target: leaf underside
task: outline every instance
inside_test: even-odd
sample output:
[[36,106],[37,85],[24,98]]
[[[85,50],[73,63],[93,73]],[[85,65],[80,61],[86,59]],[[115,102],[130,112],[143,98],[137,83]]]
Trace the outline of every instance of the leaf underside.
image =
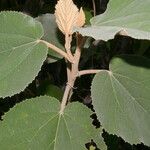
[[27,85],[32,82],[35,77],[38,73],[47,55],[47,47],[41,43],[36,42],[43,36],[43,29],[40,23],[36,21],[32,18],[31,17],[24,14],[17,12],[7,11],[5,12],[1,12],[0,15],[0,97],[4,97],[11,96],[24,90]]
[[126,141],[132,144],[143,143],[150,146],[150,100],[150,60],[143,57],[133,56],[124,55],[113,59],[110,64],[110,71],[103,70],[95,76],[92,85],[92,96],[94,108],[102,125],[109,133],[118,135],[122,137]]
[[88,141],[89,142],[92,138],[102,150],[106,150],[106,147],[100,135],[101,130],[97,129],[91,124],[92,120],[90,119],[91,111],[82,104],[78,103],[69,104],[66,109],[63,115],[59,115],[59,108],[60,106],[59,101],[54,98],[46,96],[42,96],[44,97],[40,97],[28,100],[19,104],[14,108],[9,111],[4,117],[2,122],[0,124],[0,141],[1,149],[6,150],[10,149],[13,150],[36,150],[34,149],[41,150],[86,150],[85,145]]
[[127,35],[137,39],[146,39],[150,40],[150,10],[149,8],[150,4],[150,0],[145,0],[143,3],[143,0],[122,0],[124,1],[118,0],[110,0],[108,4],[108,6],[106,12],[91,19],[91,26],[88,26],[84,28],[75,29],[78,31],[83,35],[86,36],[90,36],[94,38],[95,39],[101,39],[106,41],[110,39],[113,39],[116,34],[117,33],[122,30],[126,30],[124,31],[127,32]]

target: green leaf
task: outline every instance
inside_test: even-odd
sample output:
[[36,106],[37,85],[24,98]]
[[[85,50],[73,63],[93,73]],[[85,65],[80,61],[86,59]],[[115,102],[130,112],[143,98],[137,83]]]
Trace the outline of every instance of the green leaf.
[[96,144],[103,149],[100,150],[106,149],[105,145],[100,136],[100,130],[91,125],[92,120],[90,119],[91,111],[82,104],[78,103],[69,104],[62,116],[59,112],[60,106],[59,101],[54,98],[46,96],[42,97],[34,98],[21,103],[16,106],[12,109],[4,116],[3,120],[0,124],[0,144],[2,150],[29,150],[27,149],[34,150],[86,150],[85,143],[89,142],[92,138],[95,142],[99,142]]
[[[64,45],[63,47],[64,41],[63,42],[64,37],[63,34],[59,31],[57,26],[54,14],[44,14],[40,16],[36,18],[36,19],[42,23],[44,30],[44,34],[43,38],[44,40],[49,42],[55,45],[63,50],[64,50]],[[50,49],[49,48],[49,52],[50,58],[48,59],[49,63],[52,63],[60,59],[62,59],[62,56]]]
[[86,21],[85,19],[85,24],[90,24],[90,20],[92,17],[92,13],[90,9],[86,8],[82,9],[84,10]]
[[43,29],[40,23],[36,21],[32,18],[31,17],[21,13],[17,12],[1,12],[0,15],[0,97],[2,97],[11,96],[24,90],[27,85],[32,82],[32,81],[38,73],[47,55],[47,47],[41,43],[36,42],[43,36]]
[[123,29],[124,30],[128,33],[128,35],[134,38],[139,39],[149,39],[150,41],[150,10],[149,8],[150,4],[150,0],[122,0],[124,1],[118,0],[110,0],[106,11],[105,13],[92,18],[91,21],[91,26],[77,29],[82,35],[86,36],[90,36],[96,39],[100,39],[105,40],[113,39],[116,33]]
[[122,137],[126,141],[130,143],[134,144],[142,142],[145,144],[150,146],[150,100],[150,60],[143,57],[137,56],[130,56],[121,56],[112,60],[110,64],[110,71],[103,70],[95,76],[92,85],[92,96],[94,108],[102,125],[109,133],[118,135]]

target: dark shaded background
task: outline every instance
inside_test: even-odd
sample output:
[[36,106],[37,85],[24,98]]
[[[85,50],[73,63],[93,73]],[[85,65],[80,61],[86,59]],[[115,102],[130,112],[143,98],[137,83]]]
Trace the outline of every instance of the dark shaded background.
[[[109,69],[109,62],[112,57],[119,54],[131,54],[142,55],[150,58],[150,45],[149,41],[136,40],[129,37],[117,36],[114,39],[107,42],[101,41],[94,41],[92,38],[91,46],[83,51],[80,64],[80,69],[97,68],[105,69]],[[60,60],[54,63],[49,64],[45,62],[42,67],[38,75],[35,79],[24,91],[19,94],[14,95],[13,97],[9,97],[4,99],[0,99],[0,117],[7,111],[17,103],[22,101],[28,98],[35,97],[39,95],[45,95],[44,90],[50,83],[58,86],[63,90],[65,86],[66,80],[66,75],[65,64],[64,60]],[[25,13],[33,17],[36,17],[41,14],[48,13],[54,13],[55,5],[57,1],[55,0],[0,0],[0,11],[7,10],[11,10],[20,11]],[[72,97],[72,101],[78,100],[86,105],[90,108],[93,109],[91,102],[90,91],[90,87],[93,75],[88,75],[79,78],[75,84],[76,88]],[[116,136],[110,135],[104,131],[103,136],[108,147],[108,150],[150,150],[150,149],[142,144],[136,145],[131,145],[122,141],[124,140]],[[95,0],[96,10],[96,15],[103,13],[107,7],[108,0]],[[93,5],[92,0],[73,0],[79,7],[83,7],[89,9],[93,14]],[[100,125],[96,118],[96,115],[92,115],[93,123],[98,128]],[[94,144],[93,142],[85,144],[88,149],[89,144]],[[139,48],[144,45],[145,49]]]

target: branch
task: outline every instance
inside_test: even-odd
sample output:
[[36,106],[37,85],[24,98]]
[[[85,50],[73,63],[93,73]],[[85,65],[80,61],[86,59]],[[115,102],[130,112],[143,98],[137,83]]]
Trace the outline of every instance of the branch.
[[[74,85],[74,83],[77,77],[78,76],[76,76],[79,71],[79,67],[78,69],[79,65],[79,63],[81,55],[81,51],[85,43],[86,39],[87,38],[81,37],[83,36],[78,33],[76,33],[76,45],[77,45],[74,56],[74,63],[72,65],[71,76],[73,81],[72,88]],[[73,92],[73,87],[70,91],[70,94],[68,100],[69,101],[71,97]]]
[[42,43],[46,44],[47,47],[52,49],[52,50],[56,52],[65,58],[70,62],[73,63],[73,60],[69,57],[67,53],[62,50],[54,45],[48,42],[43,40],[39,40],[38,42],[42,42]]
[[67,83],[65,90],[61,104],[60,111],[60,112],[58,113],[63,114],[64,110],[68,100],[69,94],[71,90],[72,87],[68,84]]
[[91,74],[95,74],[100,72],[102,70],[95,69],[91,69],[93,70],[83,70],[78,72],[77,76],[79,77],[83,75]]
[[67,53],[69,57],[73,60],[73,56],[71,52],[71,45],[72,39],[72,35],[65,34],[65,48]]
[[61,104],[59,113],[62,114],[63,114],[65,108],[68,101],[68,99],[70,95],[70,93],[73,87],[74,83],[73,79],[70,83],[67,83],[63,97]]
[[92,0],[93,6],[93,13],[95,17],[96,15],[96,7],[95,0]]
[[[68,83],[67,83],[65,91],[63,97],[60,108],[60,114],[63,114],[65,107],[70,98],[72,94],[72,90],[74,85],[74,83],[77,77],[76,75],[78,72],[78,66],[81,54],[81,49],[84,44],[85,40],[81,35],[77,33],[77,46],[73,59],[74,57],[74,63],[71,64],[71,70],[68,71],[70,71],[68,75]],[[68,50],[70,51],[69,44],[68,46]]]
[[83,36],[78,33],[76,33],[76,41],[77,45],[76,50],[74,56],[75,60],[78,66],[80,60],[81,54],[81,50],[83,47],[85,43],[86,39],[85,37],[81,37]]

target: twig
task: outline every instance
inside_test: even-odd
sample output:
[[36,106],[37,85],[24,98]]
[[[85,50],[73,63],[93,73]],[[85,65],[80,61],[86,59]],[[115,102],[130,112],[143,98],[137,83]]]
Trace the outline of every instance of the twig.
[[67,53],[62,50],[54,45],[46,41],[42,40],[38,40],[38,42],[41,42],[47,45],[47,47],[51,48],[51,49],[59,54],[65,58],[70,62],[73,63],[73,59],[70,58]]
[[92,0],[93,6],[93,13],[95,17],[96,15],[96,9],[95,0]]
[[90,70],[84,70],[80,71],[77,73],[77,77],[79,77],[83,75],[91,74],[95,74],[100,72],[102,70],[92,69]]
[[73,56],[71,52],[71,47],[72,35],[65,34],[65,48],[67,53],[69,57],[73,60]]
[[66,60],[66,64],[67,76],[67,81],[71,80],[70,79],[69,80],[71,71],[71,66],[69,62]]
[[63,114],[65,108],[69,95],[71,88],[72,88],[70,84],[67,84],[65,90],[61,104],[60,111],[60,112],[58,113]]
[[78,72],[78,66],[81,54],[81,49],[84,44],[85,40],[81,35],[77,33],[77,46],[73,59],[74,57],[74,63],[71,64],[71,68],[70,73],[68,79],[69,79],[67,84],[66,87],[63,98],[61,104],[60,110],[60,114],[63,114],[65,107],[72,94],[72,90],[74,85],[75,79],[76,81],[77,76],[76,76]]

